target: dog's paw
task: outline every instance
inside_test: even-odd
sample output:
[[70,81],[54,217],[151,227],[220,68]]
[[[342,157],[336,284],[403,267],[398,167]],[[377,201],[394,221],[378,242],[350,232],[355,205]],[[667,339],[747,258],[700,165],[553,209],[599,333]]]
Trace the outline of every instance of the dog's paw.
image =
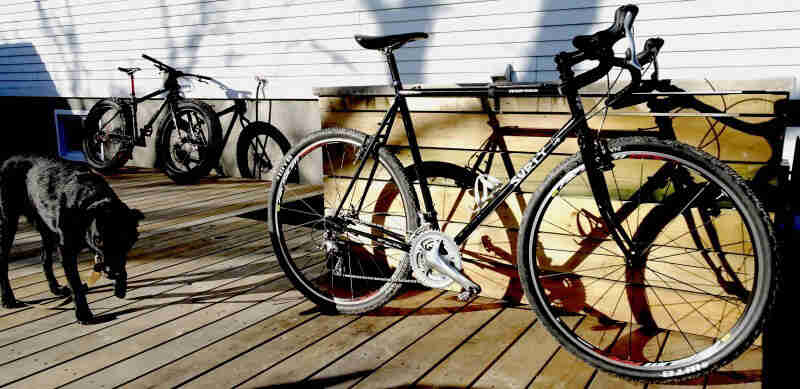
[[25,304],[15,299],[13,300],[8,299],[10,300],[2,300],[2,307],[7,309],[11,309],[23,307],[24,305]]
[[80,311],[76,310],[76,317],[77,321],[84,325],[89,324],[93,324],[94,322],[94,315],[90,312],[92,311],[85,310],[87,311]]
[[50,290],[55,296],[66,297],[71,295],[72,293],[71,289],[67,286],[51,286]]

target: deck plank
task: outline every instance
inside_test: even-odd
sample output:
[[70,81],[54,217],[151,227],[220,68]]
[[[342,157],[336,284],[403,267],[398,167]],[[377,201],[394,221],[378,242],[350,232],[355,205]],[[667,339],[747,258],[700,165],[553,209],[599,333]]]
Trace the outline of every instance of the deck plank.
[[401,387],[410,385],[463,344],[464,340],[472,336],[485,325],[497,317],[499,313],[506,309],[503,304],[492,299],[478,298],[454,320],[449,320],[429,333],[424,337],[396,355],[387,363],[354,386],[358,388],[391,387]]
[[[229,232],[236,233],[235,237],[221,241],[214,239],[220,235],[207,235],[203,237],[198,237],[187,245],[175,245],[164,247],[160,247],[136,257],[132,258],[126,267],[130,277],[131,271],[135,273],[139,271],[138,267],[165,257],[175,259],[185,258],[186,251],[195,252],[203,247],[210,248],[222,248],[259,235],[264,236],[265,232],[265,226],[248,222],[249,226],[235,229]],[[48,285],[42,271],[30,275],[18,278],[11,283],[15,286],[15,292],[19,299],[23,300],[50,297]],[[86,279],[93,269],[93,256],[87,253],[86,257],[80,262],[79,269],[84,280]],[[66,284],[63,268],[54,269],[54,273],[60,284]],[[166,264],[161,261],[161,265]]]
[[[396,305],[366,315],[348,326],[318,342],[276,365],[268,368],[254,376],[240,383],[245,387],[258,387],[278,383],[290,384],[313,373],[317,369],[338,359],[344,354],[357,349],[359,345],[370,340],[378,334],[392,328],[418,312],[443,303],[442,292],[428,290],[426,291],[415,291],[396,297],[397,301],[414,297],[418,293],[425,295],[430,299],[420,307],[407,309],[398,309]],[[444,301],[445,305],[453,302]]]
[[[546,364],[559,349],[559,345],[542,324],[537,321],[523,333],[521,337],[474,383],[475,387],[485,388],[525,387]],[[574,318],[568,318],[569,323],[574,325],[578,320]],[[533,312],[527,311],[530,316]]]
[[[223,360],[221,364],[211,371],[207,371],[191,381],[191,386],[200,387],[210,386],[219,387],[229,387],[240,383],[269,367],[281,363],[287,358],[304,349],[326,339],[364,319],[365,316],[341,315],[324,315],[305,324],[298,330],[291,331],[265,345],[260,343],[258,347],[251,347],[231,360]],[[413,295],[407,298],[393,300],[381,310],[390,312],[394,309],[412,309],[420,306],[431,300],[437,293],[432,291]],[[397,318],[389,316],[389,321]]]
[[439,387],[448,386],[465,387],[480,378],[482,374],[501,354],[512,343],[533,323],[534,318],[530,311],[515,309],[506,309],[480,331],[469,339],[450,356],[418,381],[415,385],[426,387]]
[[215,368],[221,362],[234,357],[238,353],[257,345],[265,347],[272,347],[268,343],[281,337],[310,321],[318,320],[320,315],[316,310],[313,303],[306,301],[270,317],[266,320],[261,320],[234,333],[226,334],[218,339],[195,351],[184,355],[166,364],[147,371],[143,375],[136,377],[133,381],[125,382],[125,386],[154,388],[159,387],[171,387],[191,379],[198,373]]
[[[241,305],[260,295],[270,297],[287,291],[290,287],[290,282],[284,276],[273,257],[268,261],[264,261],[265,257],[259,253],[261,257],[257,263],[247,263],[239,270],[234,271],[229,266],[225,271],[223,279],[229,279],[216,286],[217,280],[206,284],[201,291],[185,290],[169,293],[183,299],[176,302],[165,301],[160,303],[168,306],[128,320],[125,324],[127,335],[114,342],[117,332],[113,329],[93,334],[102,337],[102,341],[94,343],[81,340],[79,347],[96,347],[93,352],[81,355],[56,369],[27,380],[26,384],[46,385],[53,380],[57,382],[70,382],[71,378],[87,376],[114,363],[122,361],[180,336],[185,333],[200,329],[223,318],[234,314],[241,309]],[[303,298],[296,295],[290,302],[301,302]],[[69,355],[83,351],[78,349],[70,349]],[[229,277],[241,276],[231,281]],[[77,387],[86,387],[77,383]]]
[[[125,174],[113,175],[106,179],[121,199],[133,208],[139,208],[147,215],[141,229],[145,234],[163,230],[163,220],[178,216],[186,216],[212,209],[219,204],[230,205],[242,202],[248,205],[233,208],[224,216],[232,216],[258,209],[266,208],[266,194],[271,182],[225,177],[210,177],[202,179],[195,185],[176,185],[164,175],[151,169],[135,169]],[[40,239],[38,233],[22,218],[23,222],[15,240],[15,247],[12,251],[13,259],[29,253],[35,249],[25,245],[38,243]],[[189,226],[189,222],[185,220],[178,226]],[[198,217],[201,221],[208,217],[208,213]],[[150,227],[146,226],[157,222],[162,224]],[[307,185],[300,185],[299,188],[313,188]],[[24,251],[19,252],[23,248],[28,248]]]
[[[254,290],[244,295],[237,296],[224,303],[237,305],[238,310],[226,316],[218,316],[210,323],[190,331],[179,328],[174,336],[157,345],[121,360],[115,362],[109,361],[104,368],[67,384],[64,388],[79,388],[96,387],[112,382],[133,387],[145,386],[144,382],[148,379],[157,378],[160,384],[166,385],[169,381],[168,372],[177,372],[172,367],[180,363],[181,359],[189,357],[233,334],[255,325],[274,320],[277,315],[284,314],[291,309],[301,312],[311,309],[314,305],[309,302],[287,282],[283,277],[281,283],[273,282],[267,290]],[[153,387],[154,383],[146,386]]]
[[[333,388],[342,388],[349,387],[383,366],[401,351],[423,338],[431,331],[449,320],[453,319],[461,311],[470,307],[463,302],[458,301],[453,293],[448,293],[423,307],[401,321],[382,332],[376,333],[374,337],[354,349],[348,350],[333,361],[326,364],[309,364],[305,366],[298,362],[294,368],[297,372],[296,379],[313,386],[318,385]],[[275,384],[283,383],[276,379]]]
[[[580,360],[562,347],[557,351],[553,357],[534,379],[530,386],[532,388],[564,388],[585,387],[595,373],[595,369]],[[576,326],[576,333],[587,340],[591,343],[597,345],[601,344],[607,346],[614,342],[616,333],[612,331],[594,330],[594,326],[595,322],[591,320],[583,320]]]
[[[245,244],[257,245],[262,244],[260,233],[256,231],[251,234],[241,236],[241,243],[219,242],[203,247],[196,247],[183,255],[179,252],[171,254],[151,257],[147,259],[145,264],[136,267],[133,274],[129,274],[129,290],[131,294],[126,298],[131,299],[139,290],[163,280],[171,278],[181,279],[187,272],[194,271],[225,260],[224,252]],[[0,326],[0,339],[8,338],[13,339],[18,335],[4,331],[9,329],[26,334],[28,326],[22,329],[21,325],[43,325],[38,319],[48,318],[45,322],[54,325],[59,320],[66,320],[71,323],[74,319],[74,313],[68,310],[73,306],[70,304],[65,306],[66,312],[28,307],[9,312],[10,317],[3,318],[3,322]],[[100,284],[90,290],[87,299],[95,314],[102,313],[104,308],[111,306],[116,300],[111,289]],[[39,298],[50,297],[49,290],[31,298]],[[94,303],[102,302],[102,306]],[[59,319],[52,317],[59,315]]]
[[[98,351],[153,328],[162,328],[163,324],[215,305],[204,300],[244,288],[256,286],[263,277],[261,272],[272,266],[274,277],[282,277],[275,263],[262,263],[266,257],[258,251],[264,247],[260,243],[257,247],[243,247],[235,252],[227,253],[228,259],[204,269],[201,273],[193,278],[189,277],[176,288],[169,283],[161,283],[155,288],[168,289],[158,292],[148,288],[132,298],[138,300],[121,311],[115,311],[117,317],[109,323],[93,326],[80,326],[73,324],[15,344],[15,350],[25,350],[26,355],[5,363],[0,368],[4,380],[10,382],[21,377],[26,378],[20,387],[47,386],[49,382],[63,382],[74,376],[91,373],[108,362],[103,358],[94,359],[91,351]],[[42,352],[47,352],[48,362],[46,367],[36,363]],[[157,341],[164,340],[146,335],[143,340]],[[124,324],[126,331],[118,331],[115,327]],[[72,339],[65,343],[62,339]],[[10,352],[15,357],[18,353]],[[213,316],[206,319],[213,320]]]
[[[241,234],[260,225],[256,221],[234,220],[220,224],[210,224],[216,228],[212,230],[206,229],[200,229],[196,231],[185,229],[178,230],[173,234],[162,237],[158,235],[140,238],[129,253],[127,261],[128,265],[133,267],[142,260],[153,253],[167,249],[182,246],[181,242],[194,242],[198,245],[207,244],[219,239],[227,234]],[[38,282],[45,282],[45,277],[39,262],[30,263],[28,267],[22,271],[10,273],[11,282],[14,287],[18,288]],[[92,267],[94,255],[85,249],[78,257],[80,272]],[[64,275],[60,262],[54,268],[54,275],[59,276]]]

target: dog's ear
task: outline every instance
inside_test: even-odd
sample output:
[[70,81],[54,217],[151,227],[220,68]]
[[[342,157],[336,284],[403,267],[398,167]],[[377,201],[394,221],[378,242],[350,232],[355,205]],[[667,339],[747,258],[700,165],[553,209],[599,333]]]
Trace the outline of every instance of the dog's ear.
[[140,210],[136,209],[130,209],[129,211],[132,218],[138,222],[139,221],[143,220],[145,217],[145,216]]

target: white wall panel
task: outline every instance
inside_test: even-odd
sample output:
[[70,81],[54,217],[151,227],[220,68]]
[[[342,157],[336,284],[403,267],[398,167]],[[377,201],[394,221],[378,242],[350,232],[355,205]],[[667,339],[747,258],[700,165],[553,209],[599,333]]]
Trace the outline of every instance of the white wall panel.
[[[260,74],[270,78],[269,97],[309,98],[313,86],[386,84],[385,68],[380,54],[360,48],[352,39],[354,33],[379,34],[426,31],[431,37],[396,52],[405,83],[483,82],[512,64],[517,80],[540,81],[556,79],[552,56],[571,47],[571,37],[603,29],[612,19],[615,8],[627,0],[167,0],[65,0],[11,1],[0,4],[0,95],[55,96],[86,96],[127,95],[128,78],[115,70],[119,66],[138,66],[145,69],[137,81],[138,94],[158,87],[158,75],[140,55],[145,53],[186,70],[215,77],[218,85],[198,85],[189,93],[202,97],[222,97],[254,91],[253,75]],[[661,58],[663,77],[725,79],[786,77],[800,69],[800,48],[795,41],[800,29],[800,3],[788,0],[642,0],[637,21],[638,46],[651,36],[661,36],[667,40]],[[625,44],[615,47],[621,54]]]

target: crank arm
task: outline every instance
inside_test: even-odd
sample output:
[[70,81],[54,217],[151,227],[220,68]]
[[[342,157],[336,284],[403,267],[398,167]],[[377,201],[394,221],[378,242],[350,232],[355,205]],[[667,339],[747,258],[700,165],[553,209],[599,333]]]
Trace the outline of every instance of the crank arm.
[[481,287],[477,284],[466,277],[457,269],[447,262],[443,260],[439,252],[442,244],[440,241],[440,248],[426,252],[425,256],[427,262],[432,268],[454,280],[464,288],[464,290],[473,295],[480,293]]

